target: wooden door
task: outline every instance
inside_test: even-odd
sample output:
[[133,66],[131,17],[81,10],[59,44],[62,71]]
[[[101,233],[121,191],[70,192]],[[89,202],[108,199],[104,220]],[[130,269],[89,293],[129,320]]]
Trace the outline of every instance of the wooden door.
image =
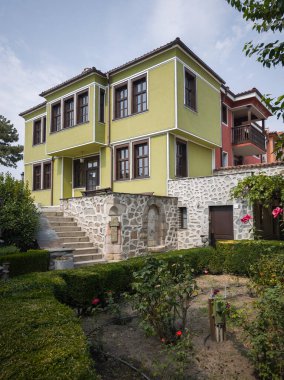
[[99,174],[100,176],[99,169],[99,156],[94,157],[90,158],[89,158],[86,163],[86,190],[95,190],[97,185],[98,187],[99,185]]
[[209,231],[211,238],[212,236],[217,240],[234,240],[233,219],[233,206],[210,206],[209,227]]

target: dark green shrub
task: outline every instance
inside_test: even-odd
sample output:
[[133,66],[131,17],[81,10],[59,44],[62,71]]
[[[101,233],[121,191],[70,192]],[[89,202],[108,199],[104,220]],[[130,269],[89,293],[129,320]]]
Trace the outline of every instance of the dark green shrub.
[[2,256],[9,255],[14,253],[18,253],[20,252],[19,248],[15,247],[17,246],[11,245],[9,246],[0,247],[0,256]]
[[9,174],[4,175],[0,173],[0,195],[2,202],[0,213],[0,226],[3,238],[6,244],[13,244],[20,248],[23,251],[34,246],[36,233],[39,221],[39,215],[33,202],[28,185],[24,185],[23,181],[16,180]]
[[5,262],[10,262],[9,272],[9,276],[12,277],[33,272],[43,272],[48,271],[49,267],[49,255],[48,251],[40,250],[31,250],[24,253],[15,253],[4,256],[0,256],[0,265]]

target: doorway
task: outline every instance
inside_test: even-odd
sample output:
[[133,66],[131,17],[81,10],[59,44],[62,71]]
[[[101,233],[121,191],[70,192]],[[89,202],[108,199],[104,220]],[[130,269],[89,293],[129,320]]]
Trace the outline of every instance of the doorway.
[[233,219],[233,206],[211,206],[209,209],[209,233],[210,237],[214,237],[215,240],[234,240]]

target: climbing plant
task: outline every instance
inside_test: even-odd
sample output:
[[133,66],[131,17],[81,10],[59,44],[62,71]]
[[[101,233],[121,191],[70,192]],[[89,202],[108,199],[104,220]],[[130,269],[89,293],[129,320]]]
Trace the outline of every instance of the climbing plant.
[[258,174],[247,177],[240,181],[236,187],[232,189],[231,194],[233,198],[245,199],[252,205],[257,203],[262,204],[265,208],[274,205],[276,200],[280,206],[284,206],[284,176],[280,175],[269,176],[264,174]]

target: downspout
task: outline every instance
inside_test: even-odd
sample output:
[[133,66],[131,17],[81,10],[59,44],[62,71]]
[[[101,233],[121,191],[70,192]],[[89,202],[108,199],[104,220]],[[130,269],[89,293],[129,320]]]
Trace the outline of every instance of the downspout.
[[52,155],[51,162],[51,191],[50,198],[51,196],[50,203],[51,201],[51,206],[53,206],[53,186],[54,180],[53,182],[54,168],[54,158]]
[[109,73],[107,73],[108,92],[108,127],[107,140],[107,144],[110,149],[111,157],[111,190],[113,190],[113,150],[111,144],[111,116],[110,97],[110,86]]

